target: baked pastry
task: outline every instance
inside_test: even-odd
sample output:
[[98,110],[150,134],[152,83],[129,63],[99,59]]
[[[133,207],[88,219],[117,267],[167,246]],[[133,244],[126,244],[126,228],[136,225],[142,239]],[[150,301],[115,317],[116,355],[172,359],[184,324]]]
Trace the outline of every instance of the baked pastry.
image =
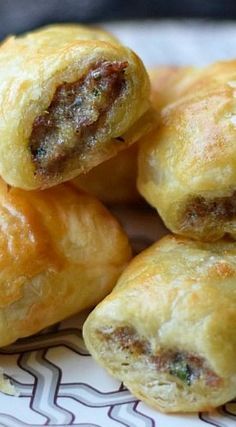
[[157,209],[168,228],[176,233],[198,239],[209,241],[218,239],[227,234],[236,239],[236,151],[235,147],[236,129],[235,103],[236,89],[236,61],[217,63],[202,70],[189,71],[191,75],[184,89],[180,91],[178,100],[165,107],[162,111],[160,125],[143,142],[140,149],[138,187],[141,193],[150,204]]
[[95,308],[84,324],[84,336],[87,347],[95,359],[113,375],[122,381],[135,396],[161,411],[168,412],[183,411],[187,412],[208,410],[222,404],[235,397],[236,391],[236,249],[236,243],[224,241],[213,243],[203,243],[169,235],[137,256],[123,273],[111,294]]
[[21,337],[30,335],[74,313],[96,304],[110,292],[121,272],[130,258],[131,254],[129,243],[125,234],[117,222],[101,203],[94,198],[78,191],[68,184],[61,185],[44,191],[36,191],[28,192],[7,186],[4,182],[0,180],[0,268],[1,272],[0,281],[0,346],[6,345]]
[[151,83],[151,101],[154,108],[159,111],[168,104],[175,101],[179,99],[179,97],[187,91],[190,83],[192,83],[193,77],[198,73],[198,69],[193,67],[166,66],[159,66],[149,70],[149,75]]
[[142,134],[143,116],[149,110],[149,80],[145,69],[140,59],[130,50],[119,43],[114,37],[103,31],[76,25],[55,25],[18,37],[10,37],[0,46],[0,101],[1,105],[0,118],[0,173],[6,182],[14,186],[25,189],[42,189],[70,179],[111,157],[134,142],[136,135]]
[[[77,187],[89,192],[97,197],[104,202],[109,204],[120,203],[132,203],[139,202],[141,198],[136,186],[137,174],[137,167],[138,145],[134,144],[129,148],[119,153],[114,157],[100,164],[85,174],[81,174],[73,180],[73,184]],[[157,126],[159,117],[158,114],[161,108],[178,96],[178,92],[183,89],[185,81],[184,77],[186,74],[186,81],[189,77],[187,71],[191,68],[165,67],[158,67],[149,71],[149,75],[151,83],[151,100],[156,112],[149,112],[144,118],[146,126],[146,134],[148,134],[153,127]],[[142,128],[143,133],[144,125]]]
[[109,204],[120,203],[131,203],[138,202],[140,198],[140,195],[137,190],[136,184],[137,172],[137,165],[138,145],[134,144],[129,148],[122,151],[112,158],[100,164],[91,170],[86,174],[82,174],[73,180],[72,183],[77,187],[94,195],[104,202]]

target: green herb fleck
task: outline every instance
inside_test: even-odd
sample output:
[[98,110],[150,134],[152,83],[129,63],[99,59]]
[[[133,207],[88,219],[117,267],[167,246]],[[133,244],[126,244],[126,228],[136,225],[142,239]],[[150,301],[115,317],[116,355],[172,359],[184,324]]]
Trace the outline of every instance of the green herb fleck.
[[169,371],[171,375],[175,376],[184,382],[188,385],[191,385],[191,380],[192,372],[190,367],[184,360],[180,360],[176,359],[176,360],[172,362],[170,369],[170,371]]
[[35,153],[35,156],[38,158],[42,158],[47,154],[46,149],[45,147],[38,147]]
[[101,93],[101,91],[99,89],[95,88],[94,88],[92,92],[92,94],[96,97],[100,95]]

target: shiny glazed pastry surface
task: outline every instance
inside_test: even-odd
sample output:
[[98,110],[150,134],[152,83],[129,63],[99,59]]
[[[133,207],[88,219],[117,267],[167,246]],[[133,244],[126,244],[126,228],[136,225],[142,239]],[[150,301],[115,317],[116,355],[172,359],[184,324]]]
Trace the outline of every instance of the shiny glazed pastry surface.
[[236,151],[235,147],[236,129],[236,61],[230,61],[215,64],[201,70],[187,70],[183,78],[184,83],[181,87],[181,79],[177,81],[178,91],[178,99],[171,103],[162,110],[160,126],[143,141],[140,152],[138,186],[141,193],[151,205],[156,208],[169,229],[176,233],[203,240],[216,240],[227,234],[236,239],[236,201],[235,197],[236,187]]
[[18,37],[9,37],[0,47],[0,100],[1,104],[0,119],[0,173],[4,180],[13,186],[28,189],[45,188],[70,179],[89,170],[96,165],[114,155],[134,142],[138,128],[138,136],[142,134],[142,117],[149,108],[149,80],[141,60],[131,51],[120,44],[114,37],[103,31],[78,25],[55,25]]
[[63,319],[72,314],[96,304],[110,292],[120,274],[130,258],[131,253],[127,237],[117,222],[101,203],[92,197],[74,189],[68,184],[63,184],[44,191],[36,191],[28,192],[10,187],[0,181],[0,319],[0,346],[4,346],[18,339],[35,333],[43,328]]
[[222,241],[211,243],[197,242],[169,235],[143,252],[134,259],[123,273],[112,293],[99,304],[89,316],[84,326],[84,336],[87,347],[96,360],[113,375],[123,382],[135,396],[161,411],[168,412],[184,411],[188,412],[208,410],[222,404],[235,397],[236,389],[236,331],[236,243]]

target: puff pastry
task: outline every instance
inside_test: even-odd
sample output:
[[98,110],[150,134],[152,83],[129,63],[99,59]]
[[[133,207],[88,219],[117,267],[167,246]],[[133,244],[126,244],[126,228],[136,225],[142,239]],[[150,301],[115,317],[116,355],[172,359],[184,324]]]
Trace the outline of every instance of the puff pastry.
[[120,203],[132,203],[136,202],[140,199],[140,195],[137,190],[136,184],[137,172],[137,165],[138,145],[134,144],[129,148],[122,151],[112,158],[100,164],[91,170],[86,174],[82,174],[72,181],[73,185],[84,190],[94,195],[104,202],[109,204]]
[[169,235],[143,252],[135,258],[121,276],[117,285],[109,296],[95,308],[84,324],[84,336],[87,347],[96,360],[113,375],[124,382],[134,395],[156,408],[165,412],[208,410],[222,404],[235,397],[236,391],[236,243],[221,241],[214,243],[197,242]]
[[25,189],[45,188],[70,179],[111,157],[134,142],[135,134],[142,135],[143,115],[149,110],[149,80],[145,69],[140,59],[130,50],[122,46],[114,37],[103,31],[76,25],[56,25],[18,37],[10,37],[0,46],[0,102],[1,106],[0,117],[0,173],[4,180],[13,186]]
[[[129,148],[119,153],[114,157],[100,164],[85,174],[81,174],[73,180],[73,184],[77,187],[89,192],[97,197],[104,202],[109,204],[120,203],[134,203],[140,201],[140,195],[137,189],[136,180],[137,182],[137,167],[138,145],[134,144]],[[152,128],[156,127],[158,123],[158,114],[161,108],[178,96],[180,90],[186,85],[188,78],[187,70],[191,68],[165,67],[158,67],[149,71],[149,75],[151,84],[151,101],[156,113],[153,111],[146,114],[144,118],[146,126],[146,134],[148,134]],[[186,80],[183,78],[186,74]],[[145,128],[143,124],[142,131]]]
[[197,72],[197,68],[189,67],[167,66],[160,66],[149,70],[149,75],[151,83],[151,100],[152,104],[157,111],[159,111],[168,104],[175,101],[187,90],[189,85],[193,81],[193,76]]
[[236,129],[236,61],[230,61],[215,64],[202,70],[190,70],[187,82],[179,91],[179,97],[177,101],[171,103],[162,110],[160,126],[142,143],[140,151],[138,187],[141,193],[151,205],[156,208],[169,229],[178,234],[209,241],[218,239],[228,234],[236,239],[236,151],[235,147]]
[[18,339],[35,333],[43,328],[87,307],[93,306],[110,292],[121,272],[130,258],[131,252],[127,237],[117,222],[101,203],[94,198],[78,191],[68,184],[63,184],[44,191],[35,191],[29,192],[9,187],[0,180],[0,283],[0,346],[4,346]]

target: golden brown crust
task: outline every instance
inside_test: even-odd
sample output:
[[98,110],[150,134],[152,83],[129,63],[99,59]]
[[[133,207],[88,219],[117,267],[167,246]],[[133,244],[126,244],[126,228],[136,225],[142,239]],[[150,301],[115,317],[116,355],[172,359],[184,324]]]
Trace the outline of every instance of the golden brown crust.
[[89,316],[84,326],[84,335],[87,347],[94,357],[100,363],[113,375],[123,381],[135,395],[158,409],[166,412],[203,410],[215,407],[235,397],[236,373],[235,357],[236,349],[236,338],[235,334],[236,320],[236,243],[224,241],[213,243],[201,243],[170,235],[158,242],[134,258],[122,275],[113,291]]
[[[149,108],[149,82],[147,74],[141,61],[133,52],[119,44],[116,39],[103,31],[74,25],[55,25],[17,38],[11,37],[0,46],[1,73],[0,100],[1,104],[0,121],[0,135],[2,143],[0,145],[0,172],[5,181],[12,185],[26,189],[33,189],[49,187],[83,173],[103,161],[113,156],[119,151],[129,146],[135,139],[135,125],[140,126],[140,121]],[[57,114],[52,117],[52,110],[56,102],[60,103]],[[59,88],[63,88],[64,96],[58,97]],[[116,138],[122,136],[124,140],[121,144]],[[71,106],[67,104],[72,93]]]
[[41,329],[87,307],[94,305],[104,297],[112,288],[131,255],[128,240],[118,223],[104,207],[94,198],[72,188],[69,184],[57,186],[50,190],[27,192],[10,187],[0,181],[0,214],[1,218],[0,229],[0,309],[1,313],[0,330],[0,347],[20,338],[35,333]]
[[165,66],[161,66],[149,70],[149,75],[151,83],[151,100],[152,104],[157,111],[159,111],[168,104],[173,102],[179,99],[179,97],[186,93],[189,85],[192,81],[194,73],[197,73],[197,69],[192,67]]
[[104,202],[109,204],[118,203],[131,203],[136,202],[141,198],[136,188],[137,166],[138,145],[134,144],[128,149],[121,152],[116,156],[97,166],[87,173],[76,178],[72,181],[73,185],[86,191],[94,195]]
[[139,190],[149,203],[156,207],[168,228],[176,233],[199,239],[210,240],[216,240],[229,233],[235,239],[235,200],[236,178],[235,123],[235,101],[236,61],[230,61],[216,64],[205,69],[189,72],[189,79],[184,91],[180,94],[179,99],[162,110],[160,126],[143,143],[140,151],[139,166]]
[[[110,204],[117,203],[132,203],[141,200],[138,192],[136,183],[137,179],[137,165],[138,145],[135,145],[130,148],[123,151],[111,159],[102,163],[87,173],[79,176],[73,180],[74,185],[94,195],[103,201]],[[158,125],[160,111],[164,106],[178,97],[180,91],[183,91],[189,78],[188,75],[190,68],[168,67],[159,67],[149,71],[151,86],[151,103],[155,110],[146,116],[146,129],[145,133],[148,135],[152,128]]]

